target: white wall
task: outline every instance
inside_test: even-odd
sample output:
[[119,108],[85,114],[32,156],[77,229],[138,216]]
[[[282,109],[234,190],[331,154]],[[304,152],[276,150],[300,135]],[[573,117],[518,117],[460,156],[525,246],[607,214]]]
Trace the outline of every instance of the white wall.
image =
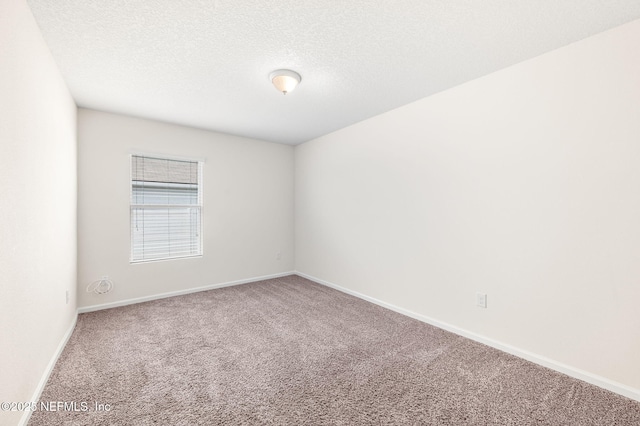
[[[78,207],[78,282],[79,306],[83,307],[114,302],[293,271],[293,147],[91,110],[80,109],[78,117],[78,164],[79,184]],[[203,175],[203,209],[204,257],[137,264],[130,264],[129,198],[130,194],[130,157],[131,152],[151,153],[190,158],[204,158]],[[111,293],[104,295],[86,292],[86,285],[107,274],[116,286]],[[276,258],[281,251],[281,260]]]
[[[64,83],[26,3],[21,0],[9,0],[0,2],[0,402],[30,401],[39,382],[67,331],[75,319],[76,257],[76,107]],[[16,424],[23,413],[0,411],[0,424]],[[71,301],[67,304],[65,293],[70,290]]]
[[[296,147],[296,267],[298,271],[431,318],[627,386],[640,390],[640,133],[640,21],[636,21],[373,118]],[[488,309],[475,307],[475,292],[488,293]]]

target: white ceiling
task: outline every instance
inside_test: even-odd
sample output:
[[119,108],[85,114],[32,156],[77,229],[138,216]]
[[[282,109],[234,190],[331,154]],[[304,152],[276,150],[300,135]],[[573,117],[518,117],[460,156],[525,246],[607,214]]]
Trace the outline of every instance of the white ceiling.
[[[640,0],[312,0],[27,0],[78,106],[143,117],[282,143],[298,144],[424,97],[640,17]],[[302,75],[302,82],[295,91],[284,97],[267,81],[270,71],[289,67]]]

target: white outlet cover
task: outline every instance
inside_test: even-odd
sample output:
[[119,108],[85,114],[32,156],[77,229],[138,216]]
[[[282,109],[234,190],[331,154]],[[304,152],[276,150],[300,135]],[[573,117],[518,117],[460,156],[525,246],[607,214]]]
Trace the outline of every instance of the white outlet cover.
[[477,306],[484,308],[487,308],[487,295],[483,293],[476,293],[476,302]]

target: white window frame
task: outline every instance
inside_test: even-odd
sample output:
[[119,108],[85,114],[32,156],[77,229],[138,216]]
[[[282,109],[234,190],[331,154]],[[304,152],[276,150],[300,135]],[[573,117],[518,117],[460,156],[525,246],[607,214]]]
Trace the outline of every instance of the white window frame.
[[[130,254],[129,256],[130,264],[138,264],[160,262],[174,260],[199,258],[203,257],[204,251],[204,222],[203,183],[203,171],[205,159],[199,158],[182,157],[170,155],[154,153],[133,151],[128,157],[129,177],[129,206]],[[145,157],[164,160],[168,160],[194,162],[198,163],[198,205],[194,205],[200,208],[200,230],[198,250],[197,254],[190,255],[172,256],[160,258],[134,260],[134,236],[132,223],[133,219],[133,211],[135,208],[146,207],[168,208],[175,207],[181,208],[194,206],[193,204],[187,205],[174,204],[168,205],[149,205],[133,204],[133,170],[132,163],[133,157]]]

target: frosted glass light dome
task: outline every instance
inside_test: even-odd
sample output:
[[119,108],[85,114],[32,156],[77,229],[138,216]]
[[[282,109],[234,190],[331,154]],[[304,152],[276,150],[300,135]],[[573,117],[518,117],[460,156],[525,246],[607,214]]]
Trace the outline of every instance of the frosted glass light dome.
[[294,90],[301,80],[301,76],[297,73],[293,71],[281,69],[272,72],[269,77],[276,89],[286,95],[288,93]]

